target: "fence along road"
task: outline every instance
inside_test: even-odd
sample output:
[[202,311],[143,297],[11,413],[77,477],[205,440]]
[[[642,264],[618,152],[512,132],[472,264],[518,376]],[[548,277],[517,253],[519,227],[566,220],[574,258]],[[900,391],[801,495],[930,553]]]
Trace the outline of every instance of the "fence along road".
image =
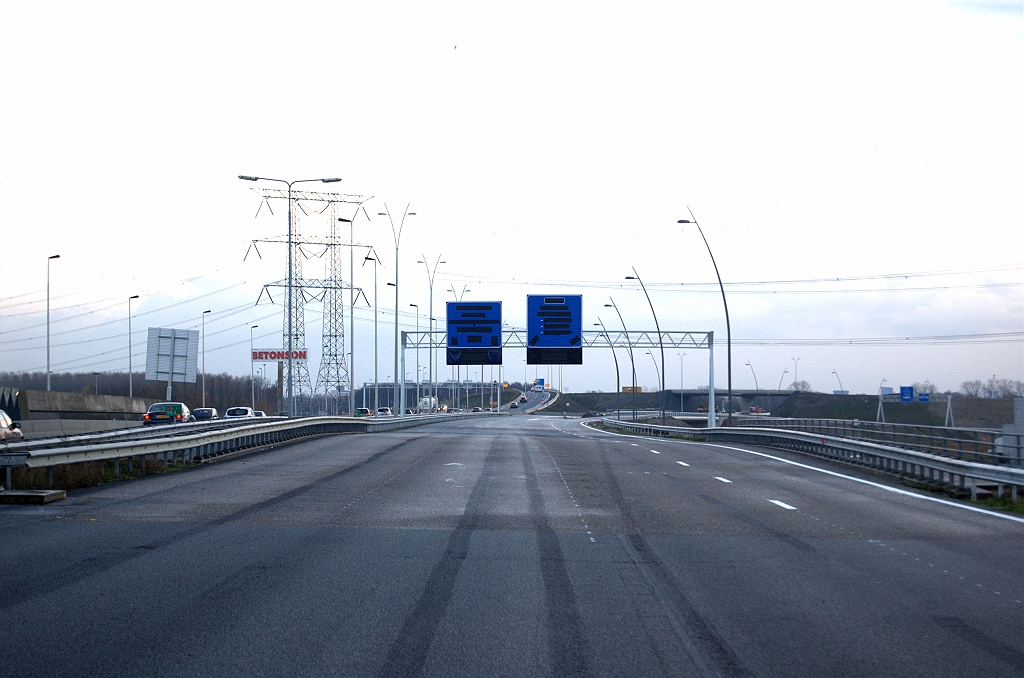
[[5,621],[0,663],[8,676],[63,675],[596,675],[807,676],[838,675],[1020,676],[1024,672],[1022,523],[884,490],[886,479],[869,473],[874,485],[851,481],[859,470],[780,449],[759,457],[754,446],[626,436],[585,429],[576,418],[479,416],[470,419],[362,436],[321,436],[187,470],[79,491],[63,502],[34,507],[10,506],[0,508],[0,614]]

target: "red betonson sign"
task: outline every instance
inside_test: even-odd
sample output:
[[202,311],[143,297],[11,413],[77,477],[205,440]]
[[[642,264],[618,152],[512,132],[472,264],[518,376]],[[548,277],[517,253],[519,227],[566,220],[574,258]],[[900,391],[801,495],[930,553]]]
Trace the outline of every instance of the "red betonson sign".
[[[288,360],[288,351],[285,349],[252,349],[252,362],[282,362]],[[304,347],[303,349],[297,349],[292,351],[292,361],[307,361],[307,351]]]

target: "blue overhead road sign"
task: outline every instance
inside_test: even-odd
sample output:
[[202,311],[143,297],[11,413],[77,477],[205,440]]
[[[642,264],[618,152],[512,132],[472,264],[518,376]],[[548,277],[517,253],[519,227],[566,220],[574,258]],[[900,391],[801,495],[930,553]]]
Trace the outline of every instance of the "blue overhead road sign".
[[493,365],[502,363],[502,342],[501,329],[502,323],[501,302],[446,302],[447,340],[446,365]]
[[900,386],[900,402],[914,402],[914,386]]
[[582,295],[528,295],[527,300],[527,364],[582,364]]

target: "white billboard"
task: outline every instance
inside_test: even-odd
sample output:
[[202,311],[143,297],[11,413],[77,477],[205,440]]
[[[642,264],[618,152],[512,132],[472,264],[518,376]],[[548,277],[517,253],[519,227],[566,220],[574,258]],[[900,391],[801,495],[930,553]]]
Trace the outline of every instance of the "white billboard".
[[170,328],[151,328],[148,331],[146,370],[145,380],[171,382],[196,383],[199,337],[199,330],[182,330]]

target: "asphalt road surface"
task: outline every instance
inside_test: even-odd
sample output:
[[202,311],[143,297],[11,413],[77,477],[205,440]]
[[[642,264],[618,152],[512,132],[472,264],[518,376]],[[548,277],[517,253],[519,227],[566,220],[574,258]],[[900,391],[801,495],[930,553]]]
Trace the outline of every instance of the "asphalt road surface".
[[71,493],[66,501],[38,507],[0,506],[0,674],[7,676],[319,676],[324,675],[425,676],[1024,676],[1024,521],[916,495],[885,478],[795,454],[761,449],[627,437],[586,429],[577,418],[518,416],[490,417],[383,434],[325,437],[166,474]]

